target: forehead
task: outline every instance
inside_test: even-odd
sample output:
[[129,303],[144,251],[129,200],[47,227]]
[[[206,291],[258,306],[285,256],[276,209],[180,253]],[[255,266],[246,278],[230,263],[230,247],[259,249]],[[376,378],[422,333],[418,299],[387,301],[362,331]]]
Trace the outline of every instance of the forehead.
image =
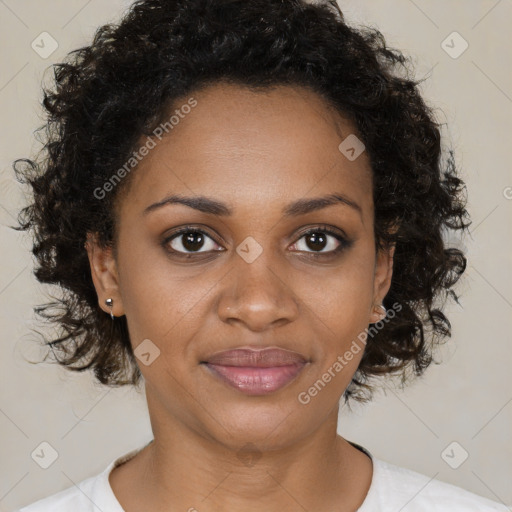
[[[371,168],[365,151],[355,160],[348,159],[338,146],[347,138],[357,136],[354,125],[343,117],[320,96],[304,87],[281,86],[256,92],[247,88],[231,84],[215,84],[174,102],[168,118],[174,115],[173,127],[142,160],[134,172],[130,186],[130,207],[143,209],[150,203],[170,194],[203,195],[214,197],[237,208],[261,208],[263,203],[268,207],[304,197],[310,197],[337,192],[345,194],[358,203],[364,210],[373,208]],[[193,108],[181,108],[192,98],[196,102]]]

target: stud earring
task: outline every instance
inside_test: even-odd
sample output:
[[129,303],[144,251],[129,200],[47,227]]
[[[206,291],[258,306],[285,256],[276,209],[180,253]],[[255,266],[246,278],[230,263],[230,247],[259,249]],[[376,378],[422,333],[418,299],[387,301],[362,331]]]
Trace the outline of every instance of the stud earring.
[[105,300],[105,304],[110,308],[110,315],[112,320],[114,320],[114,317],[112,309],[113,307],[113,299],[111,298],[109,298]]

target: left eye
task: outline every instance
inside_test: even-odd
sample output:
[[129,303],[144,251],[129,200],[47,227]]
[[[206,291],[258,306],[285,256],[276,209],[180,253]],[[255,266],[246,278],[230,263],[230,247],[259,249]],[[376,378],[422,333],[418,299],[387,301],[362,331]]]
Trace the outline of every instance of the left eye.
[[317,229],[313,229],[303,234],[299,240],[293,245],[300,251],[309,252],[308,248],[314,253],[330,253],[335,251],[346,242],[342,236],[327,230]]

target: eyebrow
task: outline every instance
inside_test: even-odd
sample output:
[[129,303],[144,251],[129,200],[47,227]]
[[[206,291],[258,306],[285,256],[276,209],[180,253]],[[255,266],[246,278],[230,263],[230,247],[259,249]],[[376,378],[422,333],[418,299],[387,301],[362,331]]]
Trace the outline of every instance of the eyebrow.
[[[233,210],[227,205],[214,199],[203,196],[193,196],[171,195],[145,208],[142,215],[145,215],[169,204],[181,204],[205,213],[220,216],[233,216]],[[337,193],[321,197],[297,200],[285,206],[282,212],[284,217],[295,217],[316,211],[332,205],[341,204],[348,206],[357,211],[362,218],[362,208],[354,201],[342,194]]]

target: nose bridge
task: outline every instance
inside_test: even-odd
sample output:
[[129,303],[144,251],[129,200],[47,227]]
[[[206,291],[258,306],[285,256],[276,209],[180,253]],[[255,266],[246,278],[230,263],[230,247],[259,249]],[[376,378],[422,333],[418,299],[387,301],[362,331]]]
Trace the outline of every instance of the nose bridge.
[[298,310],[292,287],[287,281],[286,276],[279,271],[282,267],[278,264],[277,259],[272,257],[271,249],[260,246],[255,240],[249,237],[237,247],[236,253],[233,253],[232,270],[229,274],[227,286],[223,289],[223,293],[219,305],[219,316],[225,321],[237,319],[252,330],[263,330],[268,326],[284,319],[291,321],[297,316]]

